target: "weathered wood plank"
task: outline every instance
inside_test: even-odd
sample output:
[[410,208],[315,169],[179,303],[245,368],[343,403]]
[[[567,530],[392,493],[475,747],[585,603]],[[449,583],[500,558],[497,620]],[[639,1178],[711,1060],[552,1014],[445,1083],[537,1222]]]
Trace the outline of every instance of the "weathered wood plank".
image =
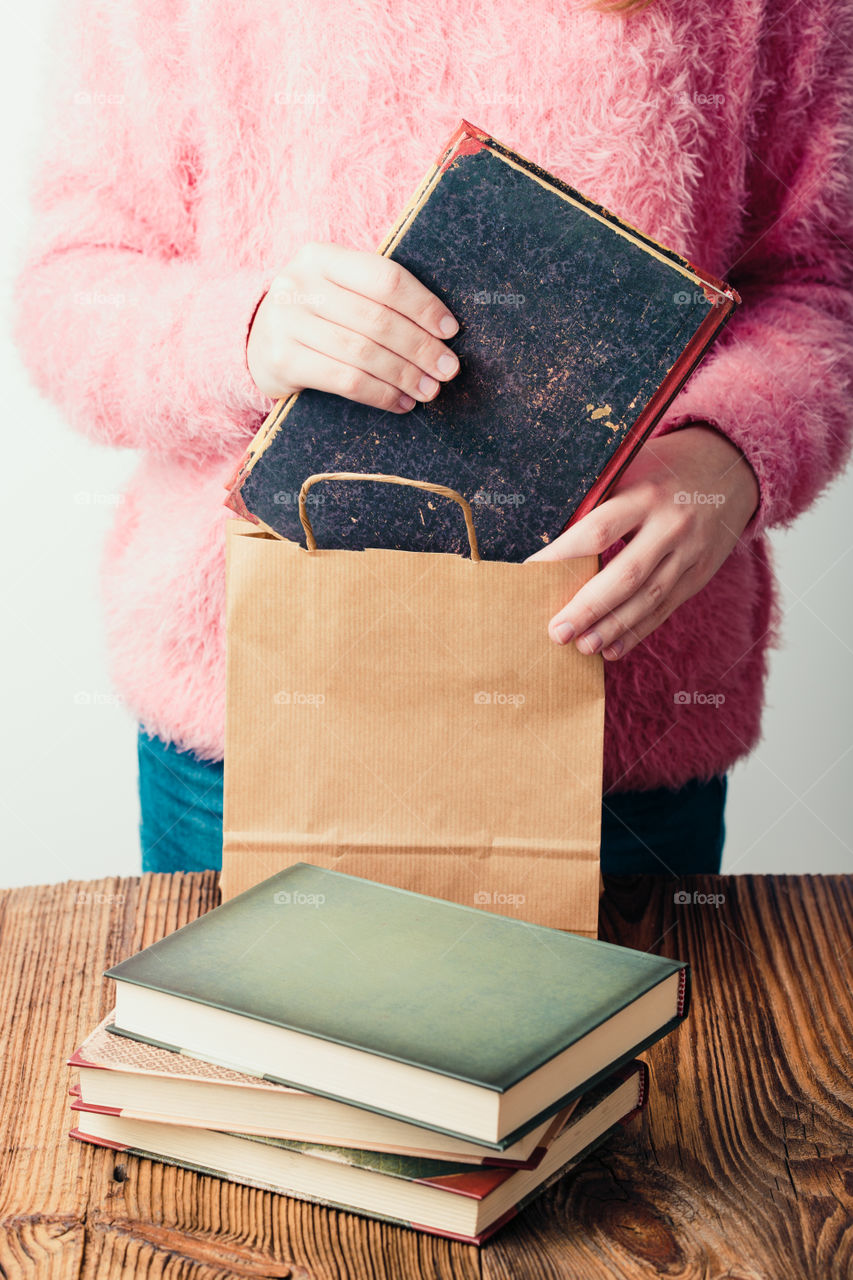
[[[158,1252],[196,1261],[198,1265],[231,1267],[235,1275],[296,1276],[319,1280],[354,1277],[363,1280],[398,1280],[402,1277],[426,1275],[472,1280],[480,1275],[478,1250],[399,1228],[150,1161],[94,1149],[93,1202],[99,1206],[90,1213],[90,1226],[103,1234],[115,1232],[148,1244]],[[121,1180],[111,1193],[107,1188],[118,1165]]]
[[79,1276],[83,1254],[85,1233],[83,1223],[75,1217],[58,1218],[34,1213],[6,1219],[0,1230],[0,1276],[9,1280],[74,1280]]
[[0,898],[0,996],[4,1029],[0,1059],[0,1133],[2,1137],[2,1177],[0,1181],[0,1221],[38,1211],[53,1218],[82,1217],[90,1200],[87,1173],[92,1157],[78,1144],[68,1142],[67,1090],[70,1077],[64,1061],[108,1009],[112,996],[100,973],[118,959],[166,933],[213,905],[217,891],[215,873],[190,877],[147,876],[141,879],[115,879],[5,891]]
[[[132,1275],[157,1277],[286,1276],[298,1280],[499,1280],[666,1276],[686,1280],[779,1280],[787,1276],[845,1280],[853,1273],[853,877],[746,877],[609,881],[602,905],[602,938],[691,960],[694,978],[693,1007],[686,1026],[647,1054],[653,1073],[652,1106],[480,1250],[70,1141],[65,1059],[106,1011],[113,995],[101,971],[217,903],[216,876],[207,874],[58,885],[0,892],[0,994],[4,1032],[0,1070],[0,1276],[25,1279]],[[724,894],[718,905],[692,897]]]
[[[698,878],[685,882],[691,895],[725,895],[719,906],[706,901],[674,902],[680,886],[609,886],[601,935],[643,949],[662,937],[656,948],[691,959],[695,998],[687,1024],[648,1054],[654,1077],[647,1123],[648,1151],[668,1180],[658,1202],[681,1227],[691,1222],[695,1242],[685,1256],[703,1259],[710,1275],[848,1277],[853,1271],[853,1100],[850,1028],[853,1023],[853,935],[853,881],[844,877],[732,877],[721,880]],[[647,1197],[654,1183],[640,1162],[628,1186],[632,1197]],[[791,1141],[791,1124],[805,1140],[799,1155]],[[633,897],[647,895],[641,915]]]

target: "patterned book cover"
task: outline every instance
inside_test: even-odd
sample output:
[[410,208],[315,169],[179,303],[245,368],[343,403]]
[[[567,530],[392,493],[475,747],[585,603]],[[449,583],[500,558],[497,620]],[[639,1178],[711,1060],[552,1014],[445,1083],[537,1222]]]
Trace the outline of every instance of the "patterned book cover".
[[[387,473],[448,485],[473,502],[481,551],[485,558],[520,562],[600,500],[664,412],[740,302],[736,292],[477,127],[463,120],[378,250],[406,268],[446,303],[461,325],[450,344],[462,366],[432,401],[399,415],[309,387],[275,404],[231,481],[227,506],[285,538],[304,541],[296,503],[300,485],[313,472]],[[329,481],[311,491],[311,519],[320,547],[378,547],[465,553],[464,528],[454,507],[414,490]]]
[[[534,1168],[541,1160],[551,1138],[561,1131],[577,1105],[577,1100],[512,1147],[501,1153],[334,1101],[278,1084],[263,1078],[137,1040],[109,1033],[115,1018],[112,1011],[92,1032],[66,1062],[79,1072],[80,1082],[71,1086],[72,1096],[96,1109],[137,1119],[223,1129],[325,1145],[328,1150],[351,1147],[493,1167]],[[127,1077],[143,1080],[148,1108],[127,1105]],[[263,1117],[237,1124],[233,1117],[250,1113],[243,1103],[247,1094],[256,1095]],[[116,1080],[107,1087],[102,1078],[95,1087],[90,1077],[93,1072]],[[279,1108],[278,1103],[284,1096],[287,1106]]]

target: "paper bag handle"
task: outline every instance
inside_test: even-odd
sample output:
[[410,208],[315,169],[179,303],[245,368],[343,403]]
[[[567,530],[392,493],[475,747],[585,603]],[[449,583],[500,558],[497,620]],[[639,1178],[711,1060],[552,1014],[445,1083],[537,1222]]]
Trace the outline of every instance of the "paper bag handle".
[[452,499],[460,505],[464,514],[470,550],[471,560],[477,563],[481,559],[478,546],[471,508],[467,500],[456,491],[443,485],[385,474],[345,472],[314,473],[302,483],[299,495],[299,517],[305,534],[307,549],[312,552],[317,549],[316,539],[306,509],[306,496],[309,489],[318,482],[324,480],[342,480],[375,481],[419,488]]

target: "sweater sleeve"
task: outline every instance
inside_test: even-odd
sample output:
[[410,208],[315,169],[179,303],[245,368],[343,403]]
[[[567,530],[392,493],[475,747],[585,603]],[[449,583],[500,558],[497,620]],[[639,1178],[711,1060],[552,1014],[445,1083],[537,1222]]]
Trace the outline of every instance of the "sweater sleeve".
[[794,6],[788,12],[789,25],[776,23],[763,46],[757,80],[765,96],[757,108],[756,136],[747,139],[745,216],[740,240],[725,276],[741,294],[742,304],[715,346],[664,415],[656,435],[696,422],[708,422],[739,447],[757,475],[760,502],[742,537],[746,543],[768,527],[788,525],[813,502],[842,468],[851,450],[853,359],[853,194],[850,189],[853,134],[853,11],[845,4],[823,22],[808,20],[813,6]]
[[195,195],[205,158],[200,149],[188,64],[187,31],[170,5],[117,5],[111,0],[75,0],[62,6],[61,28],[53,31],[48,100],[31,184],[32,226],[14,285],[14,338],[33,381],[74,426],[100,442],[163,454],[199,458],[232,455],[274,404],[253,383],[246,360],[247,330],[273,273],[254,265],[198,256]]

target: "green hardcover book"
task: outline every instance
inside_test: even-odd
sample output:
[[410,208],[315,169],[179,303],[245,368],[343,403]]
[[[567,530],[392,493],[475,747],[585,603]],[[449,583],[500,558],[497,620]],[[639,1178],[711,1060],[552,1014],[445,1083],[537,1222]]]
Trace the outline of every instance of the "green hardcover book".
[[645,1063],[635,1061],[586,1095],[564,1128],[551,1138],[540,1162],[532,1169],[475,1169],[454,1163],[410,1158],[379,1152],[327,1147],[125,1118],[77,1101],[71,1105],[78,1123],[71,1136],[97,1144],[334,1207],[378,1217],[418,1229],[479,1244],[536,1195],[644,1106],[649,1092]]
[[117,984],[114,1031],[502,1150],[677,1025],[688,1010],[688,968],[683,962],[612,945],[300,863],[289,867],[107,971]]

